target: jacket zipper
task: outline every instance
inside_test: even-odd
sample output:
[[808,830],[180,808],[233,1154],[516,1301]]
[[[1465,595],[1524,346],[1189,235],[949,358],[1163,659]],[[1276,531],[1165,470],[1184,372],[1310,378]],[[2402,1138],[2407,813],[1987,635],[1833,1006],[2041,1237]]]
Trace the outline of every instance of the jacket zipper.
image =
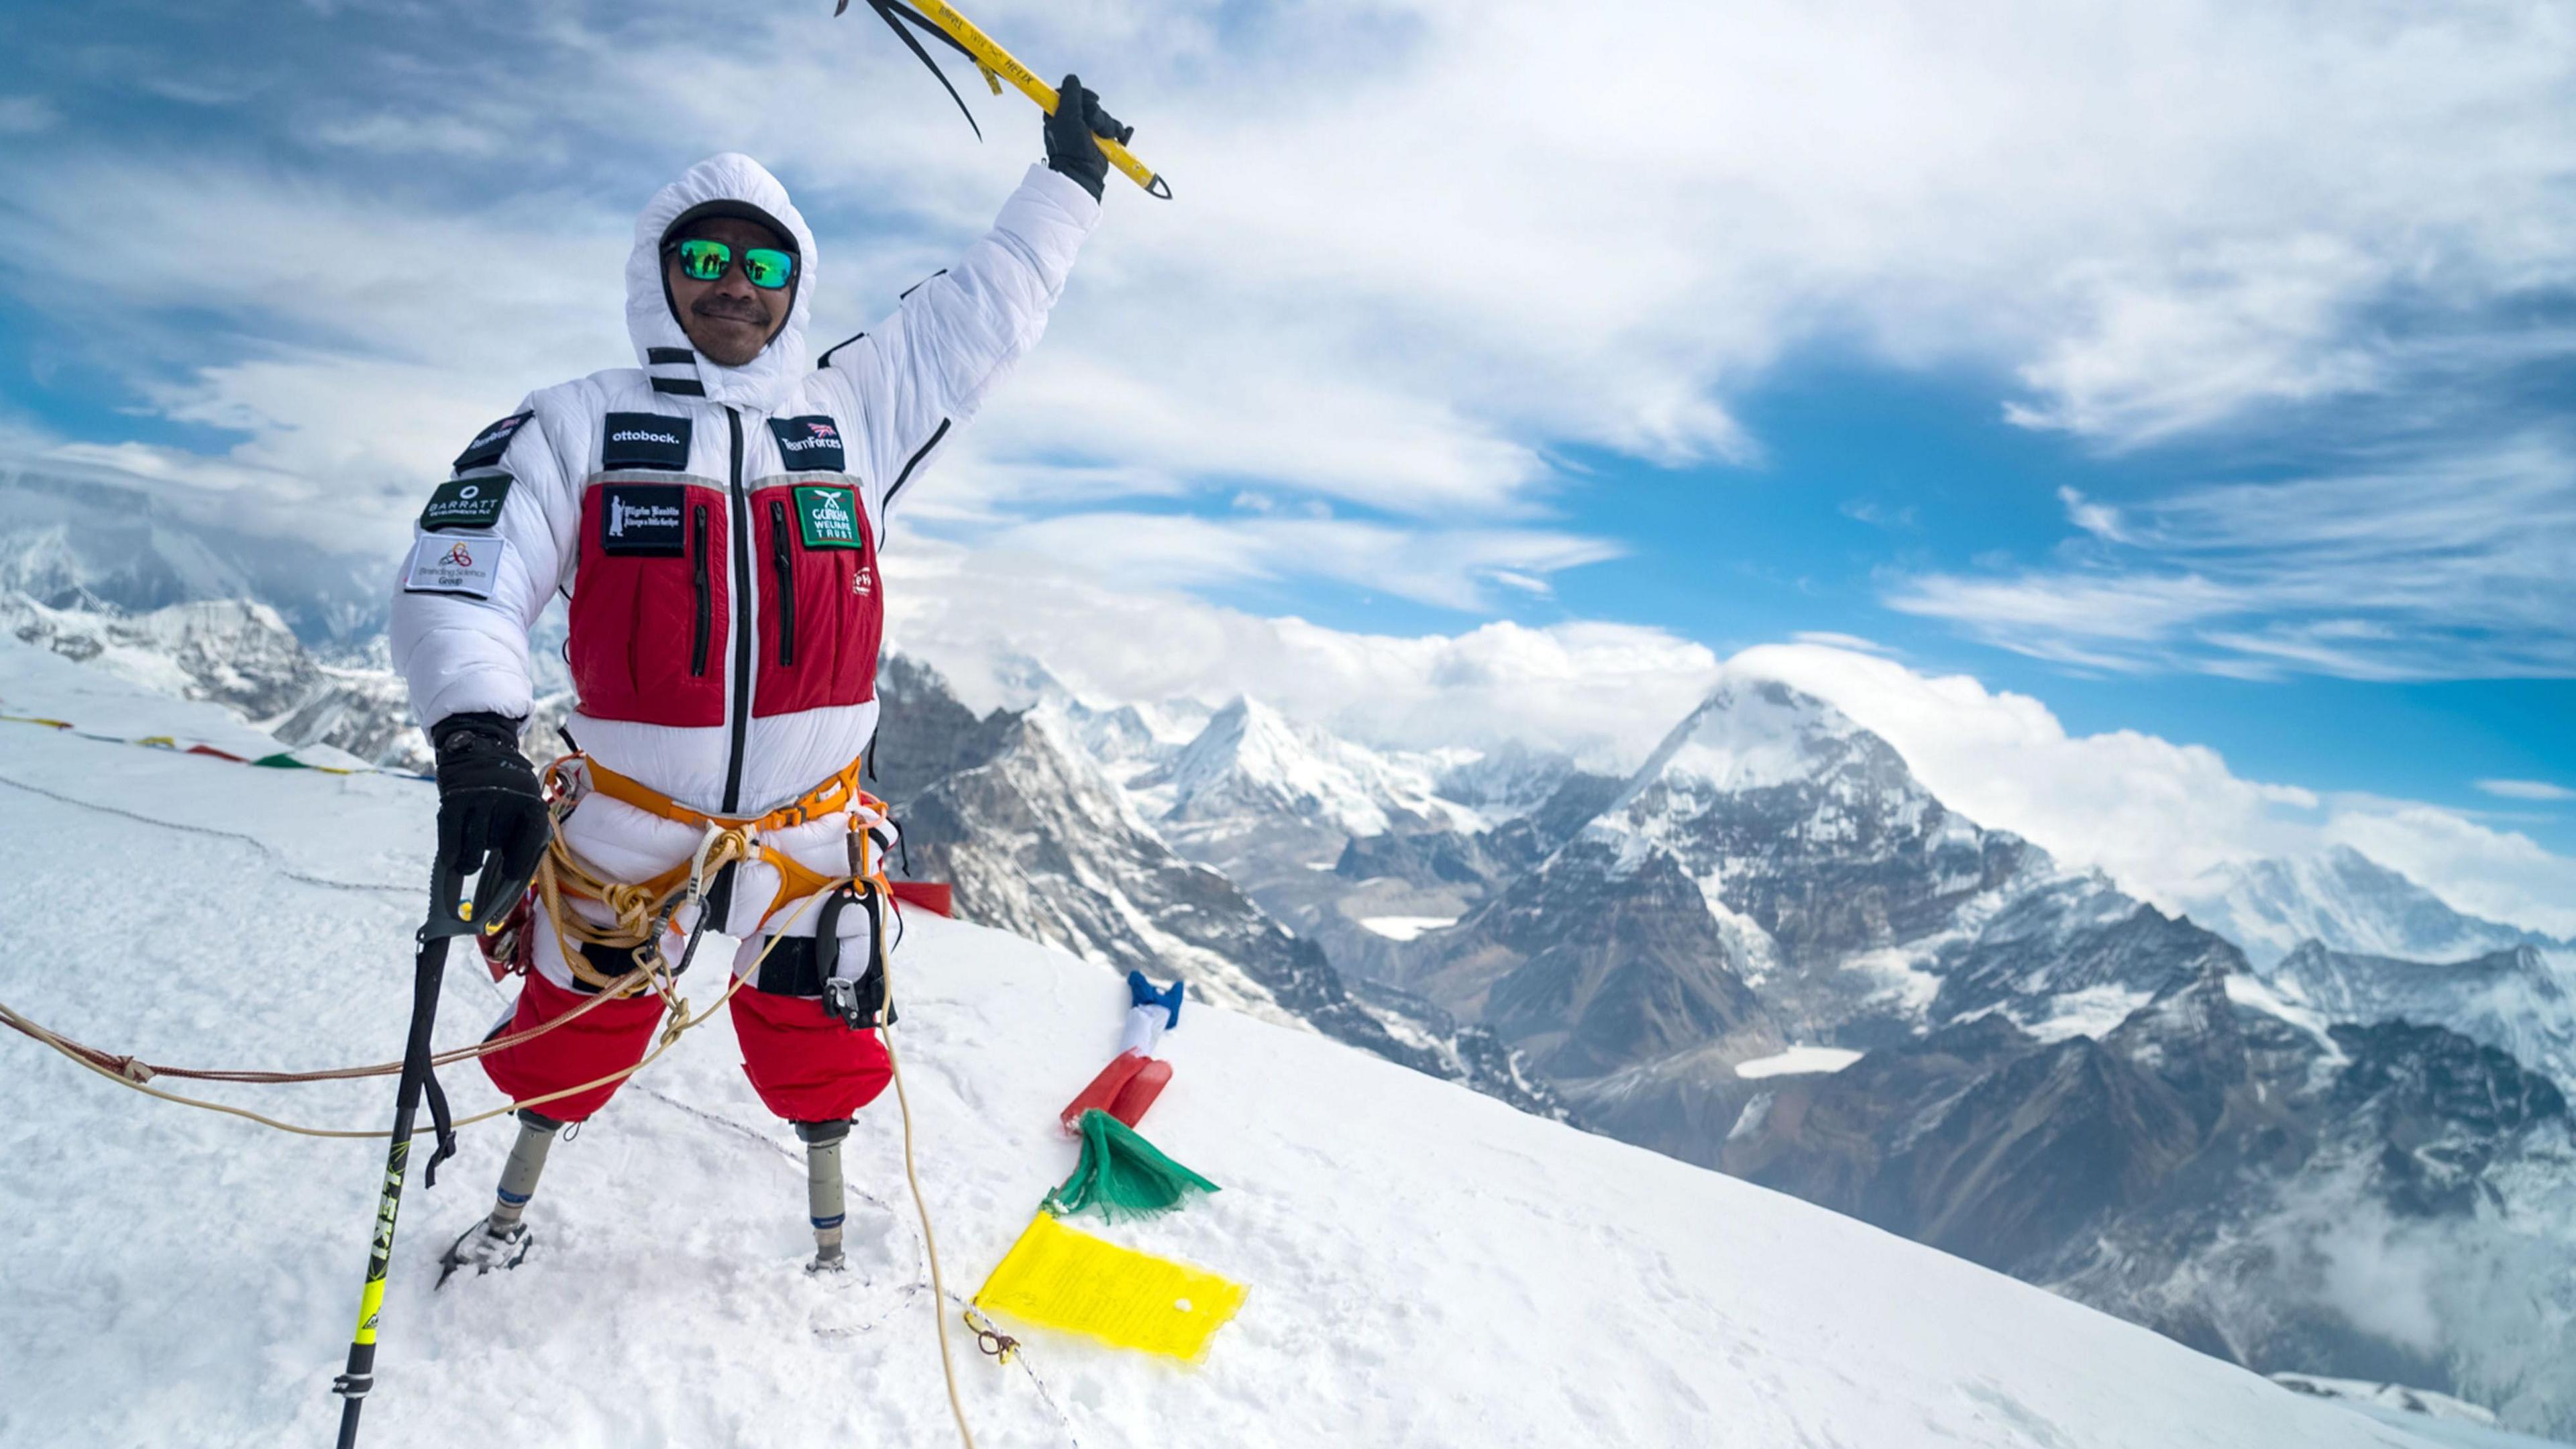
[[785,501],[773,498],[768,505],[772,532],[772,561],[776,584],[774,605],[779,611],[779,638],[777,663],[781,668],[792,666],[794,661],[794,635],[797,611],[794,590],[794,574],[787,529],[788,521]]
[[694,550],[695,626],[691,671],[692,677],[703,677],[706,671],[711,629],[711,585],[708,554],[709,510],[702,503],[694,509]]
[[755,651],[752,612],[750,516],[743,484],[744,436],[740,413],[727,404],[730,438],[731,549],[735,604],[731,648],[734,663],[733,706],[725,786],[721,810],[729,815],[740,810],[740,791],[748,721],[751,710],[752,664]]

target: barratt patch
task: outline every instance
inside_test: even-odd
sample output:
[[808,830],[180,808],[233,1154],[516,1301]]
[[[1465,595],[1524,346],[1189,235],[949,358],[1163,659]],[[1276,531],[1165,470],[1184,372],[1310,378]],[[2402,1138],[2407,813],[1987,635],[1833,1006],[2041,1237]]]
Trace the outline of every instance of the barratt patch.
[[453,594],[488,600],[494,591],[500,561],[508,546],[504,539],[480,536],[443,536],[432,534],[417,539],[402,585],[407,592]]
[[438,486],[419,517],[420,527],[431,532],[460,529],[487,530],[495,527],[514,478],[506,473],[492,473],[451,480]]
[[533,411],[522,411],[495,422],[481,431],[450,466],[457,471],[491,466],[502,457],[516,433],[533,417]]
[[685,487],[674,484],[608,484],[602,486],[601,531],[600,547],[605,554],[619,556],[678,556],[686,553]]
[[864,548],[864,539],[855,494],[847,487],[823,485],[802,485],[793,490],[804,547],[809,549]]
[[769,425],[779,446],[786,470],[846,472],[843,441],[835,420],[827,416],[770,419]]
[[605,415],[602,457],[602,470],[641,469],[675,472],[687,471],[693,422],[688,417],[612,412]]

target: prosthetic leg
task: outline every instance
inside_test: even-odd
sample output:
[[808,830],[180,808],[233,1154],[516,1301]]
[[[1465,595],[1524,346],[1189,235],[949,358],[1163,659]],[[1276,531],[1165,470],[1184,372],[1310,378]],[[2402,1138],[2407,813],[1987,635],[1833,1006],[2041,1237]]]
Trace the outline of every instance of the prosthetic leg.
[[808,1273],[840,1272],[848,1268],[844,1249],[845,1197],[841,1147],[853,1124],[847,1120],[793,1123],[794,1131],[807,1145],[809,1216],[816,1240],[816,1255],[808,1267]]
[[441,1257],[441,1273],[436,1286],[442,1287],[460,1268],[472,1267],[478,1276],[497,1268],[514,1268],[524,1260],[533,1242],[522,1215],[536,1188],[552,1144],[564,1123],[527,1108],[519,1111],[520,1133],[507,1159],[496,1192],[496,1205],[485,1220],[469,1228]]

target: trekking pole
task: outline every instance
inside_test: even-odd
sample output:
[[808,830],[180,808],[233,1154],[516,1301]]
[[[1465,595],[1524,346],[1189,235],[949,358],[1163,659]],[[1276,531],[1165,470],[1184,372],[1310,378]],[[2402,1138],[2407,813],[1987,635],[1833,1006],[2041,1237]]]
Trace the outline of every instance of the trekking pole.
[[[1051,116],[1059,105],[1059,93],[944,0],[866,0],[944,85],[963,111],[965,106],[938,67],[897,20],[910,21],[974,62],[995,96],[1001,94],[1001,80],[1007,79]],[[1158,173],[1134,156],[1118,139],[1095,135],[1095,140],[1111,164],[1157,199],[1171,199],[1171,190]],[[837,0],[835,16],[846,12],[850,0]]]
[[435,1167],[455,1150],[446,1099],[431,1073],[431,1037],[450,940],[475,933],[472,906],[463,895],[463,878],[442,855],[433,868],[433,898],[430,913],[418,933],[411,1015],[382,1190],[372,1230],[371,1245],[358,1318],[344,1372],[335,1379],[332,1390],[345,1398],[337,1449],[354,1449],[363,1401],[372,1388],[378,1324],[388,1276],[415,1115],[425,1093],[429,1099],[437,1142],[427,1168],[428,1181],[434,1184]]

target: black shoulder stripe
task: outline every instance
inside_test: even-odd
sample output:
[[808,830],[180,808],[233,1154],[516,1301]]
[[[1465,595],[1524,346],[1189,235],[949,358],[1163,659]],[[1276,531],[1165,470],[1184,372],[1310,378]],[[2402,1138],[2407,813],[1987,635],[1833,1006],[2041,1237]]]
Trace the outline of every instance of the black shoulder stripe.
[[657,347],[647,348],[647,365],[690,363],[695,360],[695,353],[689,348]]
[[656,377],[651,379],[653,389],[657,392],[681,396],[702,397],[706,395],[702,384],[694,379],[673,379]]
[[951,420],[944,417],[927,441],[907,460],[885,497],[884,506],[890,507],[896,496],[906,485],[916,469],[931,451],[937,447],[951,426]]
[[506,451],[514,435],[533,415],[533,411],[522,411],[487,425],[452,462],[452,468],[459,471],[489,466],[497,462]]
[[833,355],[843,348],[865,338],[867,334],[863,331],[835,344],[821,355],[816,364],[818,368],[830,366]]
[[948,269],[943,267],[939,269],[927,277],[905,289],[899,295],[899,300],[907,299],[915,291],[932,279],[947,274]]

